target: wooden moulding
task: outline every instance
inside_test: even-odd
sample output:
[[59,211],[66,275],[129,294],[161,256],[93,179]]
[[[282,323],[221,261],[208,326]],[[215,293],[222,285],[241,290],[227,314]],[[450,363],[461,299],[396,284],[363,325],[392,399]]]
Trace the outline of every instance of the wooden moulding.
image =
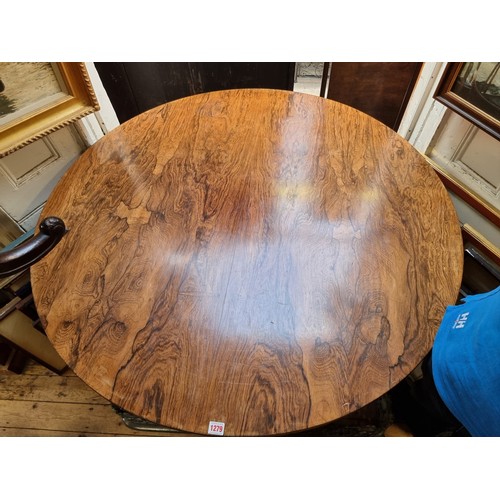
[[427,158],[436,171],[441,180],[446,187],[460,197],[464,201],[486,218],[498,227],[500,227],[500,213],[495,207],[487,202],[458,180],[450,175],[441,167]]
[[492,261],[497,265],[500,266],[500,254],[498,248],[490,242],[484,238],[481,234],[468,224],[463,224],[462,229],[462,236],[464,244],[470,243],[474,246],[488,258]]
[[448,63],[434,95],[434,99],[451,109],[455,112],[498,140],[500,140],[500,123],[498,119],[475,105],[454,92],[454,87],[464,66],[465,62]]
[[49,104],[35,110],[0,126],[0,158],[9,154],[87,115],[99,110],[99,105],[84,63],[78,62],[65,63],[64,62],[53,63],[54,71],[65,88],[62,95]]

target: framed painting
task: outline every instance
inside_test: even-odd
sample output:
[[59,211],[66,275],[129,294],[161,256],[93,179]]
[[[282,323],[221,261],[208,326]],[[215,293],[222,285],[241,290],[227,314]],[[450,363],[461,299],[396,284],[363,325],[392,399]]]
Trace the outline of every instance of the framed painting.
[[460,63],[448,63],[435,93],[434,98],[460,115],[487,133],[500,140],[500,63],[494,62],[462,62]]
[[62,127],[98,110],[99,105],[86,70],[84,63],[14,62],[0,62],[0,158]]

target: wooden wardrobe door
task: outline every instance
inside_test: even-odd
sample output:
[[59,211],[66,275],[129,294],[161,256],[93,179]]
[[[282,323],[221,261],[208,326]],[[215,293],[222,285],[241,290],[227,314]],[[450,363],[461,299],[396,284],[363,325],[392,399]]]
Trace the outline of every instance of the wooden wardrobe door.
[[331,63],[330,78],[326,98],[346,104],[363,112],[380,121],[394,130],[398,128],[408,101],[420,71],[422,63],[410,62],[393,62],[389,63],[379,62],[345,62],[341,63]]

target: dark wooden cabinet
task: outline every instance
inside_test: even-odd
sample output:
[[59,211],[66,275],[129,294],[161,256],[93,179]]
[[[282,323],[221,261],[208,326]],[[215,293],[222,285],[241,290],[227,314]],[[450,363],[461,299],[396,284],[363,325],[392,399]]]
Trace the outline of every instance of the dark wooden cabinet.
[[330,63],[330,75],[326,97],[351,106],[377,119],[394,130],[398,128],[404,113],[408,101],[421,69],[423,63],[413,62],[343,62],[341,63]]
[[238,88],[261,88],[293,90],[295,63],[287,62],[96,62],[95,65],[103,84],[121,123],[147,110],[164,103],[187,96],[210,91]]

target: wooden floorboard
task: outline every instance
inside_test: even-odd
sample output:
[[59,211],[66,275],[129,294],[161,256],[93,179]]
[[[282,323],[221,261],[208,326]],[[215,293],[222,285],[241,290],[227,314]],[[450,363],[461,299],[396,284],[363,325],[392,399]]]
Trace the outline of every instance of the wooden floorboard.
[[108,401],[95,392],[87,386],[77,377],[65,377],[37,375],[25,375],[12,377],[0,374],[0,400],[35,401],[50,401],[60,403],[76,403],[99,404],[107,405]]
[[49,402],[45,401],[27,401],[9,400],[7,405],[4,400],[0,412],[0,427],[30,428],[34,430],[53,431],[65,431],[87,433],[99,433],[123,435],[137,434],[125,425],[120,418],[109,405],[98,404]]
[[29,361],[21,374],[16,374],[0,366],[0,436],[9,437],[81,437],[142,436],[169,437],[193,437],[193,435],[179,432],[158,432],[140,431],[127,427],[108,401],[90,388],[69,369],[63,375],[58,375],[33,361]]
[[15,437],[19,438],[24,437],[152,437],[156,438],[163,437],[194,437],[194,435],[189,435],[182,433],[178,433],[166,434],[154,432],[136,432],[132,434],[118,434],[114,433],[110,434],[105,433],[73,432],[71,431],[35,429],[30,428],[26,429],[20,428],[0,428],[0,437]]

